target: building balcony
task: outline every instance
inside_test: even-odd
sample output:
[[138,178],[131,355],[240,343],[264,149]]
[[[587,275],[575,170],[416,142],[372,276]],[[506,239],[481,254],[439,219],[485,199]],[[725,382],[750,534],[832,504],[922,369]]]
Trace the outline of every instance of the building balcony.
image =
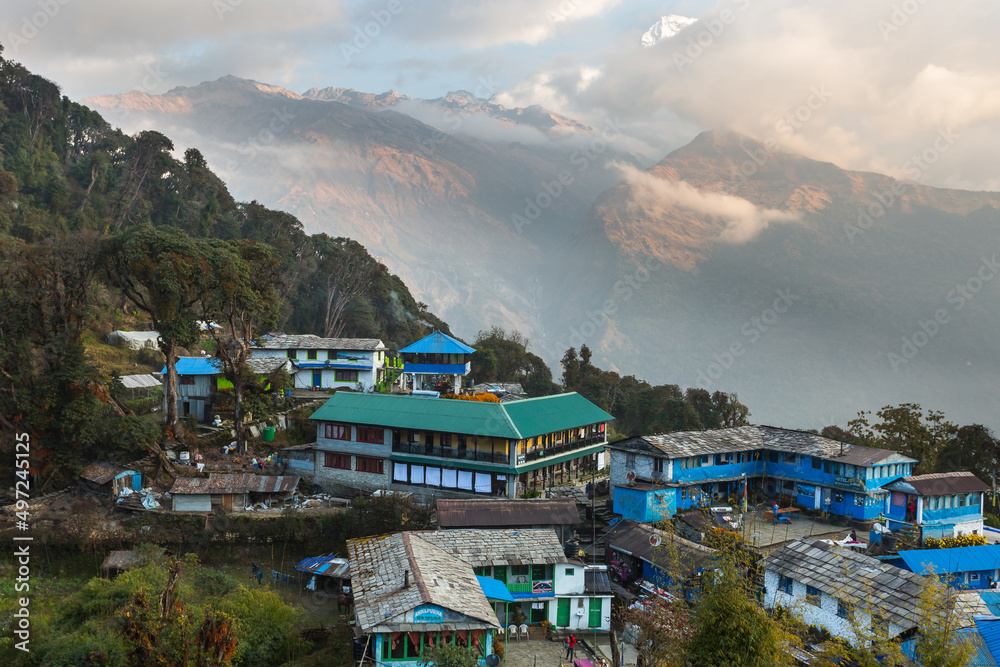
[[519,457],[518,463],[529,463],[538,460],[555,456],[594,445],[605,443],[604,435],[575,440],[565,444],[552,446],[544,448],[537,447],[528,450],[524,457]]
[[502,464],[509,464],[508,454],[501,452],[491,452],[474,449],[460,449],[453,447],[432,446],[413,442],[394,443],[392,447],[393,452],[460,461],[475,461]]
[[403,369],[405,373],[416,374],[443,375],[467,375],[471,370],[471,362],[460,364],[414,363],[406,362]]
[[508,582],[506,586],[509,592],[513,595],[519,597],[549,597],[554,594],[553,579],[546,580],[533,580],[514,582]]

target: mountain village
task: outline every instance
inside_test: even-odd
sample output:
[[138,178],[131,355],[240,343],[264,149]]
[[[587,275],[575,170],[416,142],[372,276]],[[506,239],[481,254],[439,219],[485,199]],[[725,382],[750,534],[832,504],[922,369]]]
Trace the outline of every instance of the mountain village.
[[[292,424],[292,410],[269,422],[248,422],[248,450],[240,452],[236,440],[212,456],[195,449],[166,451],[175,472],[169,488],[153,481],[152,458],[128,466],[96,461],[80,474],[78,492],[102,497],[119,511],[213,517],[236,513],[270,516],[348,506],[357,497],[393,498],[425,506],[434,514],[433,527],[350,539],[345,554],[314,554],[293,565],[292,584],[319,605],[336,606],[353,629],[354,664],[392,667],[425,665],[425,651],[447,644],[469,650],[481,666],[559,664],[581,667],[656,664],[655,632],[643,625],[644,615],[655,624],[670,604],[693,605],[720,570],[735,542],[753,598],[768,613],[786,610],[811,631],[810,641],[780,644],[788,659],[799,665],[829,664],[824,639],[853,644],[893,641],[911,658],[928,617],[923,611],[930,577],[946,583],[955,636],[971,651],[969,665],[995,665],[1000,614],[1000,531],[984,525],[984,505],[993,488],[969,472],[913,474],[919,461],[895,451],[859,446],[802,431],[754,425],[612,438],[613,416],[575,392],[528,398],[518,384],[476,383],[469,375],[474,348],[438,330],[395,352],[378,340],[265,333],[253,346],[250,369],[262,376],[288,375],[280,400],[304,406],[310,441],[274,448],[275,437]],[[231,388],[217,359],[202,356],[177,359],[177,412],[206,437],[235,436],[230,413],[218,408],[220,395]],[[141,563],[136,551],[111,551],[101,569],[111,577]],[[166,367],[159,376],[121,377],[127,388],[167,382]],[[254,576],[289,585],[289,574],[254,564]],[[113,337],[145,343],[146,333],[119,331]]]
[[[0,533],[10,548],[0,552],[0,666],[21,667],[995,667],[1000,663],[1000,439],[994,433],[1000,269],[995,249],[1000,200],[989,141],[996,140],[991,61],[970,24],[942,54],[935,43],[948,27],[931,3],[872,6],[698,1],[669,8],[615,2],[443,3],[131,3],[16,0],[19,25],[0,16]],[[988,27],[1000,13],[948,7],[948,13]]]

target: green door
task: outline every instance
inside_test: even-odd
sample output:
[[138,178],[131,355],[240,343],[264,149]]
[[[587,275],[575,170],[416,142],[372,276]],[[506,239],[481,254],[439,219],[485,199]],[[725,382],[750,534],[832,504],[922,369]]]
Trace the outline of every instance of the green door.
[[558,601],[556,627],[565,627],[569,626],[570,614],[570,598],[559,598]]
[[601,598],[591,598],[589,601],[589,627],[593,628],[601,626],[602,600]]
[[322,383],[322,371],[314,371],[312,374],[312,387],[321,387]]

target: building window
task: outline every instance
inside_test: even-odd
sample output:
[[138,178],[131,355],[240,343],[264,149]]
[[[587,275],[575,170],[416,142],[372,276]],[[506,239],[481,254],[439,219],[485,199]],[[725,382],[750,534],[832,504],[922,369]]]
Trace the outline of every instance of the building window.
[[575,568],[566,568],[565,571],[565,576],[574,576],[575,572]]
[[372,428],[358,427],[358,441],[373,444],[384,444],[384,429],[378,428]]
[[625,464],[627,469],[631,470],[636,467],[636,453],[626,453],[626,457]]
[[793,453],[784,453],[784,464],[796,464],[797,460],[797,455]]
[[288,349],[286,353],[288,359],[292,359],[293,360],[297,359],[297,350],[292,349]]
[[819,589],[806,585],[806,599],[807,603],[816,606],[821,606],[822,594]]
[[325,453],[324,466],[329,468],[333,468],[350,470],[351,466],[351,456],[347,455],[331,453]]
[[823,461],[823,472],[826,474],[834,474],[834,463],[827,461]]
[[440,447],[451,447],[451,434],[442,433],[440,436]]
[[664,470],[664,459],[660,458],[655,458],[653,464],[653,468],[654,472],[660,473],[662,474]]
[[967,498],[965,494],[961,494],[957,496],[958,500],[958,507],[965,507]]
[[811,464],[812,462],[812,468],[815,469],[821,469],[822,467],[822,460],[818,457],[812,457]]
[[794,584],[791,578],[783,575],[779,575],[778,589],[788,595],[793,595],[793,588]]
[[354,370],[335,370],[334,373],[336,382],[358,382],[358,371]]
[[858,494],[854,494],[854,502],[855,506],[864,506],[865,502],[865,496]]
[[178,380],[179,385],[195,385],[195,377],[190,375],[179,375]]
[[732,463],[732,454],[730,453],[715,454],[715,465],[728,465]]
[[350,427],[342,424],[325,424],[325,438],[329,439],[346,440],[350,440]]
[[316,360],[317,358],[317,350],[313,349],[309,349],[311,350],[307,350],[307,360]]
[[383,459],[370,457],[356,456],[356,471],[379,474],[383,474]]
[[848,603],[842,600],[838,600],[837,616],[843,618],[850,618],[853,611],[852,606]]

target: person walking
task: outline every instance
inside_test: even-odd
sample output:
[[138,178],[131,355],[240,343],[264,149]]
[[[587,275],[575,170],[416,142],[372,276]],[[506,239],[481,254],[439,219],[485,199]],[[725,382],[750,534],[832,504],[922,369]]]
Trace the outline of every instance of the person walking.
[[778,513],[779,507],[777,501],[774,501],[772,508],[773,519],[773,523],[776,524],[778,523]]
[[567,660],[573,661],[575,657],[575,649],[577,642],[574,634],[569,634],[568,641]]

